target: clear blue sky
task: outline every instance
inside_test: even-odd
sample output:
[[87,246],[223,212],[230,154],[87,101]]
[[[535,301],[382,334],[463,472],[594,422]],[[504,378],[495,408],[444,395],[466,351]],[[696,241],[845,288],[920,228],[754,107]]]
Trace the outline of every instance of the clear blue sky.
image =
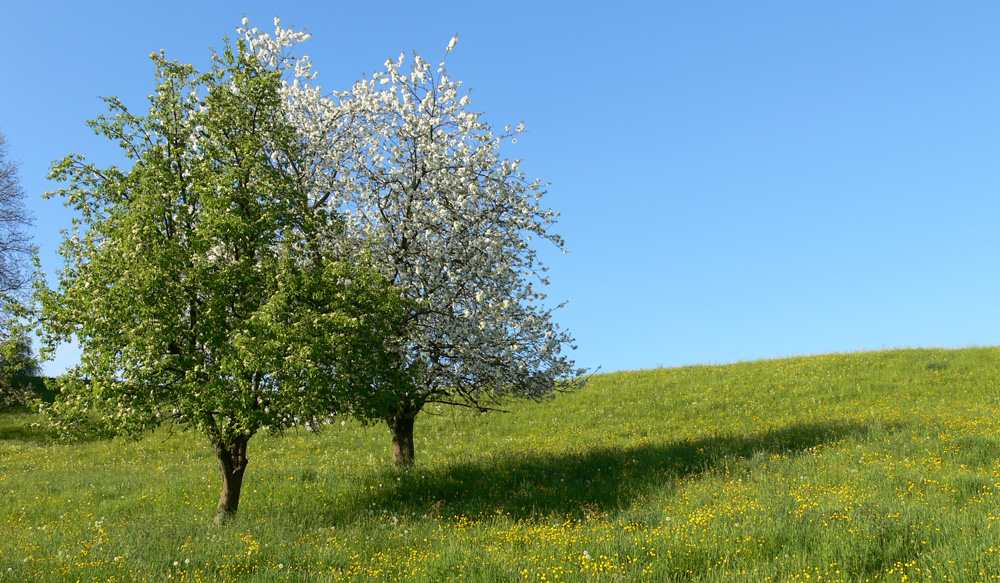
[[[274,14],[314,35],[301,49],[313,58],[325,89],[343,89],[399,52],[415,50],[435,63],[456,31],[461,38],[449,61],[449,73],[472,89],[472,104],[496,126],[525,121],[528,132],[507,154],[522,159],[527,174],[551,183],[546,201],[563,215],[555,231],[567,238],[568,256],[542,250],[551,267],[550,299],[569,302],[556,318],[577,337],[577,363],[605,371],[904,346],[1000,345],[1000,2],[831,2],[427,2],[44,2],[7,2],[0,24],[0,122],[38,221],[34,233],[50,276],[61,264],[54,250],[70,216],[57,201],[41,201],[50,162],[73,151],[104,164],[120,161],[114,147],[93,135],[84,122],[104,112],[99,96],[118,96],[141,112],[153,85],[152,50],[206,69],[210,47],[235,30],[245,12],[259,28],[271,27]],[[58,373],[76,357],[66,350],[46,370]]]

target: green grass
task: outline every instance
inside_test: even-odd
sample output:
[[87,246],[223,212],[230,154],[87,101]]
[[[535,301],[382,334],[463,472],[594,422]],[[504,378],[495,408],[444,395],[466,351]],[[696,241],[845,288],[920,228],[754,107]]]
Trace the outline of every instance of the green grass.
[[319,435],[303,432],[253,438],[239,517],[227,527],[212,526],[221,479],[210,446],[200,435],[160,431],[142,440],[52,445],[24,412],[0,415],[0,581],[659,581],[988,581],[1000,578],[1000,348],[905,350],[795,358],[728,365],[627,372],[595,376],[586,388],[545,403],[515,403],[510,415],[450,411],[417,419],[417,467],[401,473],[389,466],[389,436],[384,426],[333,425]]

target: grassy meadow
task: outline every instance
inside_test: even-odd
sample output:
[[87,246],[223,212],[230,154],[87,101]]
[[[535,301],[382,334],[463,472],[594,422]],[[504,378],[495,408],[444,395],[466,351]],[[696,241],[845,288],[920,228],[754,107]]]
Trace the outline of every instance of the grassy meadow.
[[212,526],[221,477],[206,437],[163,429],[139,441],[93,441],[67,445],[48,442],[31,414],[0,414],[0,581],[480,581],[711,582],[734,581],[1000,581],[1000,348],[957,350],[897,350],[595,375],[585,388],[544,403],[514,403],[509,414],[449,410],[417,418],[417,465],[407,472],[391,468],[388,429],[336,423],[318,435],[303,431],[253,438],[239,517],[226,527]]

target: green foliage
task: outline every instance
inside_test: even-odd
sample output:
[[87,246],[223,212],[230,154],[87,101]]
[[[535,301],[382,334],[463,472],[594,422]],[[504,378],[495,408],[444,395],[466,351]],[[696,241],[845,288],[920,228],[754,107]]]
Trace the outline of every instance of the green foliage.
[[41,380],[36,377],[40,372],[40,367],[32,349],[30,337],[18,325],[14,327],[13,333],[0,343],[0,410],[17,405],[26,405],[38,396],[30,379]]
[[73,155],[55,165],[51,177],[71,184],[57,192],[78,212],[74,231],[60,248],[67,263],[58,290],[41,293],[49,342],[76,337],[83,350],[82,364],[64,378],[62,389],[69,397],[54,410],[61,413],[99,408],[106,430],[135,435],[168,419],[221,435],[250,435],[263,428],[276,430],[300,420],[314,420],[339,409],[370,371],[393,332],[399,309],[380,278],[336,243],[340,219],[321,205],[312,205],[300,183],[297,136],[282,115],[279,72],[266,70],[254,57],[228,47],[208,74],[197,76],[192,68],[153,54],[158,84],[148,117],[135,117],[116,98],[107,100],[114,115],[91,122],[97,132],[119,143],[134,165],[130,170],[100,169]]
[[[385,457],[383,428],[334,425],[318,436],[304,431],[262,438],[246,494],[253,507],[223,532],[208,525],[213,488],[203,474],[214,461],[212,451],[192,432],[169,434],[165,428],[144,440],[41,446],[27,416],[0,416],[0,573],[12,568],[11,580],[162,580],[477,581],[544,580],[589,581],[909,581],[981,582],[996,574],[1000,539],[994,527],[1000,506],[1000,420],[996,417],[998,348],[955,350],[905,350],[595,375],[585,388],[550,402],[512,404],[513,415],[481,415],[467,410],[425,418],[419,464],[400,472]],[[927,369],[927,362],[944,362],[947,370]]]
[[17,331],[0,344],[0,366],[11,375],[36,376],[42,371],[34,353],[31,340],[25,331]]
[[394,351],[392,343],[405,311],[382,277],[369,268],[364,255],[349,253],[341,242],[341,219],[322,204],[313,204],[303,186],[309,166],[301,159],[296,131],[285,121],[279,71],[269,70],[243,48],[227,46],[209,73],[198,75],[191,66],[167,61],[162,53],[150,55],[156,67],[157,86],[148,116],[135,116],[116,98],[107,99],[112,114],[90,122],[96,132],[120,144],[132,168],[100,168],[73,154],[54,165],[51,178],[69,184],[57,192],[78,215],[60,250],[66,262],[57,290],[38,290],[47,347],[75,336],[82,350],[81,363],[58,381],[61,397],[48,410],[65,431],[96,420],[102,433],[136,436],[167,421],[207,434],[220,451],[238,452],[241,459],[248,439],[260,430],[277,431],[300,424],[314,425],[351,405]]

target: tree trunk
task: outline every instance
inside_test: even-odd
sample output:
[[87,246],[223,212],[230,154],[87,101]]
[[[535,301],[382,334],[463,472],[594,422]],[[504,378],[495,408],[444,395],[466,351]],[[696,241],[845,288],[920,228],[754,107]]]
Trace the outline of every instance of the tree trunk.
[[214,522],[218,525],[223,524],[235,515],[239,505],[242,483],[247,464],[246,449],[250,436],[234,438],[231,443],[226,443],[220,438],[214,436],[211,438],[223,476],[223,485]]
[[415,457],[413,435],[415,417],[415,413],[401,413],[386,419],[392,436],[393,459],[397,467],[409,467],[413,465]]

